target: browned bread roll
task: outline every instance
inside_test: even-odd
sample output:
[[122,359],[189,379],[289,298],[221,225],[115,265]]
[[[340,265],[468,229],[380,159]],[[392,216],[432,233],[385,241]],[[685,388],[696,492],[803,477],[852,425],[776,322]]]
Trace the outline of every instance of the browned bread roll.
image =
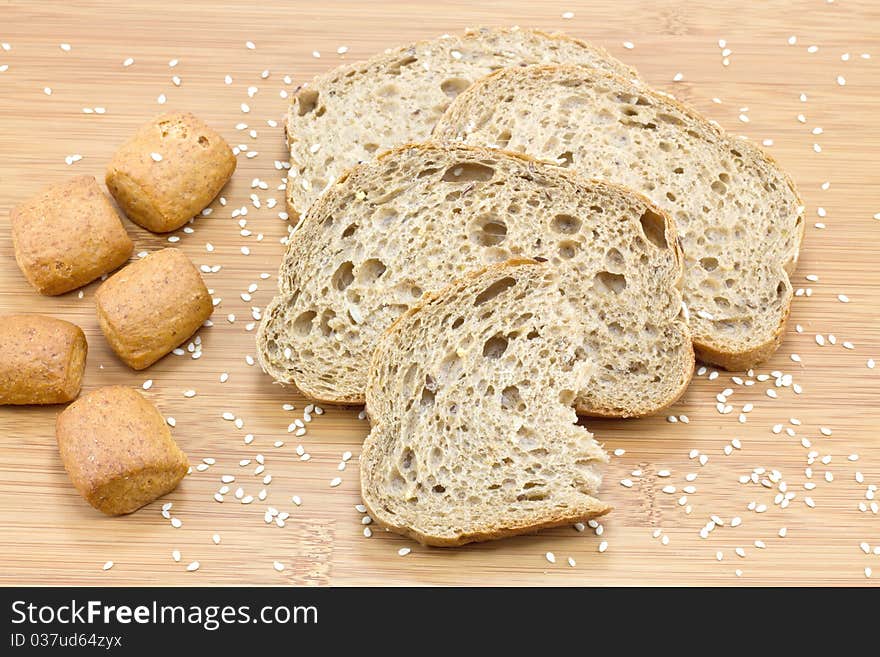
[[133,245],[117,213],[93,176],[82,175],[48,188],[14,208],[10,216],[15,257],[20,269],[30,283],[41,295],[58,295],[80,287],[124,264],[132,253]]
[[166,423],[156,407],[135,390],[122,386],[111,386],[95,390],[73,403],[57,417],[56,436],[62,462],[75,488],[95,508],[110,516],[130,513],[173,490],[188,471],[188,459],[173,439]]
[[62,320],[40,315],[0,315],[0,405],[51,404],[65,403],[75,399],[79,392],[87,355],[87,342],[82,330],[76,325]]
[[168,247],[131,264],[111,277],[100,286],[95,295],[99,324],[110,345],[120,358],[133,369],[141,370],[151,365],[190,337],[212,313],[213,302],[199,273],[184,252]]
[[159,116],[139,128],[133,137],[122,145],[115,153],[108,167],[105,180],[109,190],[129,218],[136,223],[153,232],[166,232],[176,230],[208,205],[231,177],[236,167],[236,159],[229,146],[221,136],[200,119],[189,113],[176,112]]

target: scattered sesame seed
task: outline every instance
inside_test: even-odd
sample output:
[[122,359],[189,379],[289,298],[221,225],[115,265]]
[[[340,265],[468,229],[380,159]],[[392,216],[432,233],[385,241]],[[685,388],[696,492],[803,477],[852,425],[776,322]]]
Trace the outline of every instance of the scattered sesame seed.
[[105,562],[102,567],[102,570],[107,571],[111,569],[114,565],[114,563],[112,560]]
[[411,548],[407,547],[403,547],[398,550],[398,555],[402,557],[409,555],[411,552]]
[[601,541],[598,547],[598,552],[603,553],[607,551],[608,546],[608,542],[604,540],[602,541]]
[[192,572],[197,571],[200,567],[200,562],[198,561],[194,561],[189,564],[188,565],[186,569],[188,572]]

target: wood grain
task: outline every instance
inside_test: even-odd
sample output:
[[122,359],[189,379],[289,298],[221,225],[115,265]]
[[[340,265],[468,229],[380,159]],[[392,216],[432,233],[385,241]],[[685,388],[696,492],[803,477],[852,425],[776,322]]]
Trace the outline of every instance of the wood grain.
[[[866,368],[868,358],[880,359],[880,274],[877,264],[880,127],[877,120],[880,5],[872,0],[733,2],[682,0],[575,2],[280,2],[156,2],[3,2],[0,62],[0,123],[0,312],[41,312],[74,321],[85,329],[90,347],[85,386],[155,382],[145,394],[178,423],[173,433],[195,465],[209,456],[216,464],[187,478],[176,492],[127,518],[104,518],[79,499],[63,472],[54,443],[55,408],[0,408],[0,583],[6,584],[822,584],[875,585],[880,579],[880,556],[863,554],[859,543],[880,544],[880,515],[858,510],[869,484],[880,484],[877,407],[880,370]],[[638,421],[585,423],[609,449],[627,450],[608,467],[603,497],[615,505],[601,535],[568,529],[455,550],[426,549],[380,531],[367,540],[358,511],[357,453],[368,428],[355,409],[327,408],[300,440],[287,433],[287,425],[302,414],[304,399],[275,385],[244,357],[254,353],[251,308],[264,306],[272,295],[287,225],[265,201],[284,198],[274,161],[285,159],[281,130],[265,124],[284,115],[286,101],[278,94],[345,60],[359,59],[388,46],[477,24],[537,26],[591,39],[632,64],[653,84],[688,101],[732,131],[775,142],[768,150],[793,174],[807,203],[808,229],[795,286],[812,288],[812,296],[796,298],[785,346],[759,373],[789,372],[804,392],[780,389],[777,401],[765,396],[772,381],[739,387],[724,373],[712,381],[700,376],[674,410],[691,421],[673,424],[660,417]],[[198,219],[177,244],[198,263],[223,267],[204,278],[220,299],[212,328],[202,330],[203,358],[169,356],[143,373],[132,373],[109,352],[92,311],[95,285],[54,299],[33,294],[14,264],[8,222],[10,207],[46,184],[87,172],[100,177],[114,148],[143,120],[170,107],[191,110],[218,128],[231,142],[259,152],[253,159],[239,156],[239,170],[210,217]],[[787,510],[773,504],[774,490],[737,481],[757,467],[777,469],[796,496]],[[243,506],[230,493],[221,505],[211,499],[225,473],[252,496],[265,486],[268,500]],[[160,249],[169,242],[126,223],[139,251]],[[688,515],[677,501],[689,472],[698,473]],[[263,522],[267,504],[292,514],[283,528]],[[833,459],[812,465],[813,492],[803,488],[809,450]],[[734,413],[719,415],[715,395],[730,386]],[[726,522],[703,540],[698,533],[714,513]],[[167,501],[184,526],[174,530],[159,512]],[[265,474],[237,465],[265,454]],[[244,237],[232,210],[244,206],[250,236]],[[241,431],[220,417],[226,410],[245,420]],[[835,334],[837,345],[817,346],[814,334]],[[770,431],[776,422],[797,431],[794,437]],[[736,420],[745,403],[755,404],[744,425]],[[355,454],[343,473],[336,468],[346,450]],[[736,437],[743,445],[728,457],[722,449]],[[260,286],[248,303],[239,296],[254,282]],[[688,456],[695,449],[710,457],[705,466]],[[258,131],[256,139],[234,126],[241,121]],[[723,67],[719,38],[733,51]],[[302,462],[294,450],[300,442],[312,458]],[[267,181],[270,190],[251,190],[255,177]],[[83,114],[82,107],[106,107],[106,114]],[[63,158],[78,152],[84,159],[68,167]],[[748,510],[751,501],[769,506],[764,514]],[[193,559],[202,563],[199,572],[185,572]],[[263,202],[257,210],[248,197],[254,191]],[[403,545],[415,548],[406,558],[396,553]],[[617,483],[627,476],[635,483],[629,490]],[[748,124],[737,119],[747,106]]]

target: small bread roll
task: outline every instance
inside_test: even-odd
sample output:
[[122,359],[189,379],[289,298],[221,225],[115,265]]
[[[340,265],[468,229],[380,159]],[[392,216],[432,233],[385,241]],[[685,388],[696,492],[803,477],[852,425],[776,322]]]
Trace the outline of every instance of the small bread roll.
[[58,295],[83,286],[95,279],[117,268],[127,261],[133,250],[133,245],[117,213],[93,176],[82,175],[48,188],[14,208],[10,217],[15,258],[21,271],[30,283],[42,295]]
[[76,398],[80,389],[87,353],[87,342],[82,330],[78,326],[62,320],[40,315],[0,315],[0,405],[53,404],[66,403]]
[[99,324],[111,347],[123,361],[135,370],[142,370],[154,363],[190,337],[213,312],[213,303],[199,272],[183,252],[173,248],[168,248],[153,253],[119,271],[101,285],[95,295]]
[[231,177],[236,167],[236,159],[226,141],[205,123],[190,113],[177,112],[159,116],[138,129],[134,136],[116,151],[107,170],[105,180],[108,188],[120,206],[132,221],[153,232],[166,232],[176,230],[208,205]]
[[75,488],[95,508],[109,516],[130,513],[173,490],[188,471],[188,459],[173,439],[168,426],[156,407],[135,390],[122,386],[110,386],[95,390],[73,403],[58,416],[56,424],[56,437],[62,462]]

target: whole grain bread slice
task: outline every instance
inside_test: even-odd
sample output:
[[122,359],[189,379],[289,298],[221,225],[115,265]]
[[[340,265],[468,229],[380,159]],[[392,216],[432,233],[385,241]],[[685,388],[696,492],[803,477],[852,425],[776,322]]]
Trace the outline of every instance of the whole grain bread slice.
[[475,145],[501,147],[557,162],[589,176],[609,180],[638,190],[672,215],[682,242],[686,262],[684,291],[698,358],[731,369],[746,369],[770,357],[781,341],[793,294],[789,276],[795,268],[804,227],[803,206],[791,178],[768,156],[745,139],[734,138],[690,108],[637,82],[587,67],[560,65],[507,68],[491,74],[457,97],[435,128],[435,138],[459,140]]
[[421,302],[402,315],[376,343],[368,378],[367,409],[372,428],[360,456],[361,495],[372,518],[381,525],[429,545],[448,546],[498,538],[586,520],[606,513],[611,509],[596,498],[606,454],[589,431],[579,425],[571,404],[593,380],[592,369],[600,367],[582,347],[591,330],[579,306],[570,301],[582,287],[574,272],[529,260],[513,260],[476,271],[435,294],[426,294]]
[[456,35],[448,35],[387,50],[365,61],[346,64],[316,78],[293,95],[286,125],[291,167],[288,173],[288,201],[291,212],[301,215],[344,170],[390,148],[426,138],[452,99],[474,81],[500,67],[529,63],[574,63],[592,66],[626,76],[635,76],[635,72],[602,49],[567,36],[526,29],[472,29]]
[[671,220],[642,196],[610,183],[588,181],[560,167],[515,154],[457,144],[427,143],[404,146],[357,166],[341,177],[313,206],[290,241],[279,275],[280,293],[266,308],[257,337],[259,359],[265,371],[282,383],[294,383],[306,396],[330,403],[363,403],[370,354],[381,333],[427,291],[437,291],[466,272],[515,257],[541,257],[566,270],[577,282],[574,300],[590,329],[581,345],[600,366],[593,382],[574,403],[582,414],[618,417],[647,415],[675,402],[691,378],[694,359],[689,331],[681,307],[682,260]]

